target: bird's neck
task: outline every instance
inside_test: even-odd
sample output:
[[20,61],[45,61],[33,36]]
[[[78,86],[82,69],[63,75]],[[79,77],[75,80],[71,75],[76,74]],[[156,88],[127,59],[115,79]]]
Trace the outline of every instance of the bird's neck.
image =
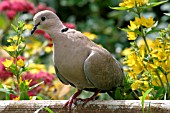
[[61,29],[67,28],[63,25],[55,27],[51,27],[50,29],[47,29],[49,30],[44,32],[47,32],[49,34],[53,41],[54,46],[55,45],[59,45],[57,44],[63,41],[63,39],[67,36],[65,34],[61,32],[63,30]]
[[47,31],[44,32],[47,32],[52,38],[56,38],[57,35],[61,34],[61,30],[65,28],[66,27],[62,24],[58,24],[60,25],[57,25],[49,27]]

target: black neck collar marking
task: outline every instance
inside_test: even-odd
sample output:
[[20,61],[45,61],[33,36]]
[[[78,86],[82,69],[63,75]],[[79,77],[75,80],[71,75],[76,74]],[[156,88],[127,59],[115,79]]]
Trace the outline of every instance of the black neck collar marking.
[[65,32],[70,28],[65,27],[67,28],[63,28],[61,31],[61,32]]

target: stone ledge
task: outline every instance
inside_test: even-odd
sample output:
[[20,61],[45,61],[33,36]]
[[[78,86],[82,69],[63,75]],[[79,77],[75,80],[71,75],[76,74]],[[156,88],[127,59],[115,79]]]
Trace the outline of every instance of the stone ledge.
[[[95,101],[87,103],[84,107],[80,102],[77,106],[73,106],[72,109],[72,113],[114,113],[112,112],[119,113],[141,113],[142,111],[141,101],[139,100],[106,100],[104,101],[98,100]],[[0,113],[33,113],[38,109],[43,107],[47,107],[52,109],[54,112],[55,113],[67,113],[67,109],[65,108],[63,108],[63,106],[66,101],[67,100],[28,100],[16,101],[12,101],[8,100],[10,101],[0,101]],[[146,113],[149,105],[150,102],[150,109],[151,113],[170,113],[170,100],[165,100],[167,101],[161,100],[149,100],[145,101],[145,109]],[[44,110],[39,110],[41,111],[37,113],[48,113],[48,112]]]

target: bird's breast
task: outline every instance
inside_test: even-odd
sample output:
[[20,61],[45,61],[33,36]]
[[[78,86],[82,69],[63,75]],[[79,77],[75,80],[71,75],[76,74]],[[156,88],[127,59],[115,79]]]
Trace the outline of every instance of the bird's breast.
[[84,62],[87,57],[90,50],[89,48],[83,45],[81,45],[81,43],[69,41],[64,43],[63,43],[59,45],[54,45],[54,52],[53,56],[54,62],[57,67],[60,74],[67,80],[71,83],[75,85],[76,87],[81,89],[88,88],[92,88],[93,86],[93,85],[89,83],[85,76],[84,71]]

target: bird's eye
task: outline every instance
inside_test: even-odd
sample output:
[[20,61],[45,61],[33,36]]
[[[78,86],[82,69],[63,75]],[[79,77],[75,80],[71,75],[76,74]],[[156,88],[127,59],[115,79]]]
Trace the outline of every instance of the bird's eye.
[[44,21],[45,21],[46,17],[41,17],[41,20]]

